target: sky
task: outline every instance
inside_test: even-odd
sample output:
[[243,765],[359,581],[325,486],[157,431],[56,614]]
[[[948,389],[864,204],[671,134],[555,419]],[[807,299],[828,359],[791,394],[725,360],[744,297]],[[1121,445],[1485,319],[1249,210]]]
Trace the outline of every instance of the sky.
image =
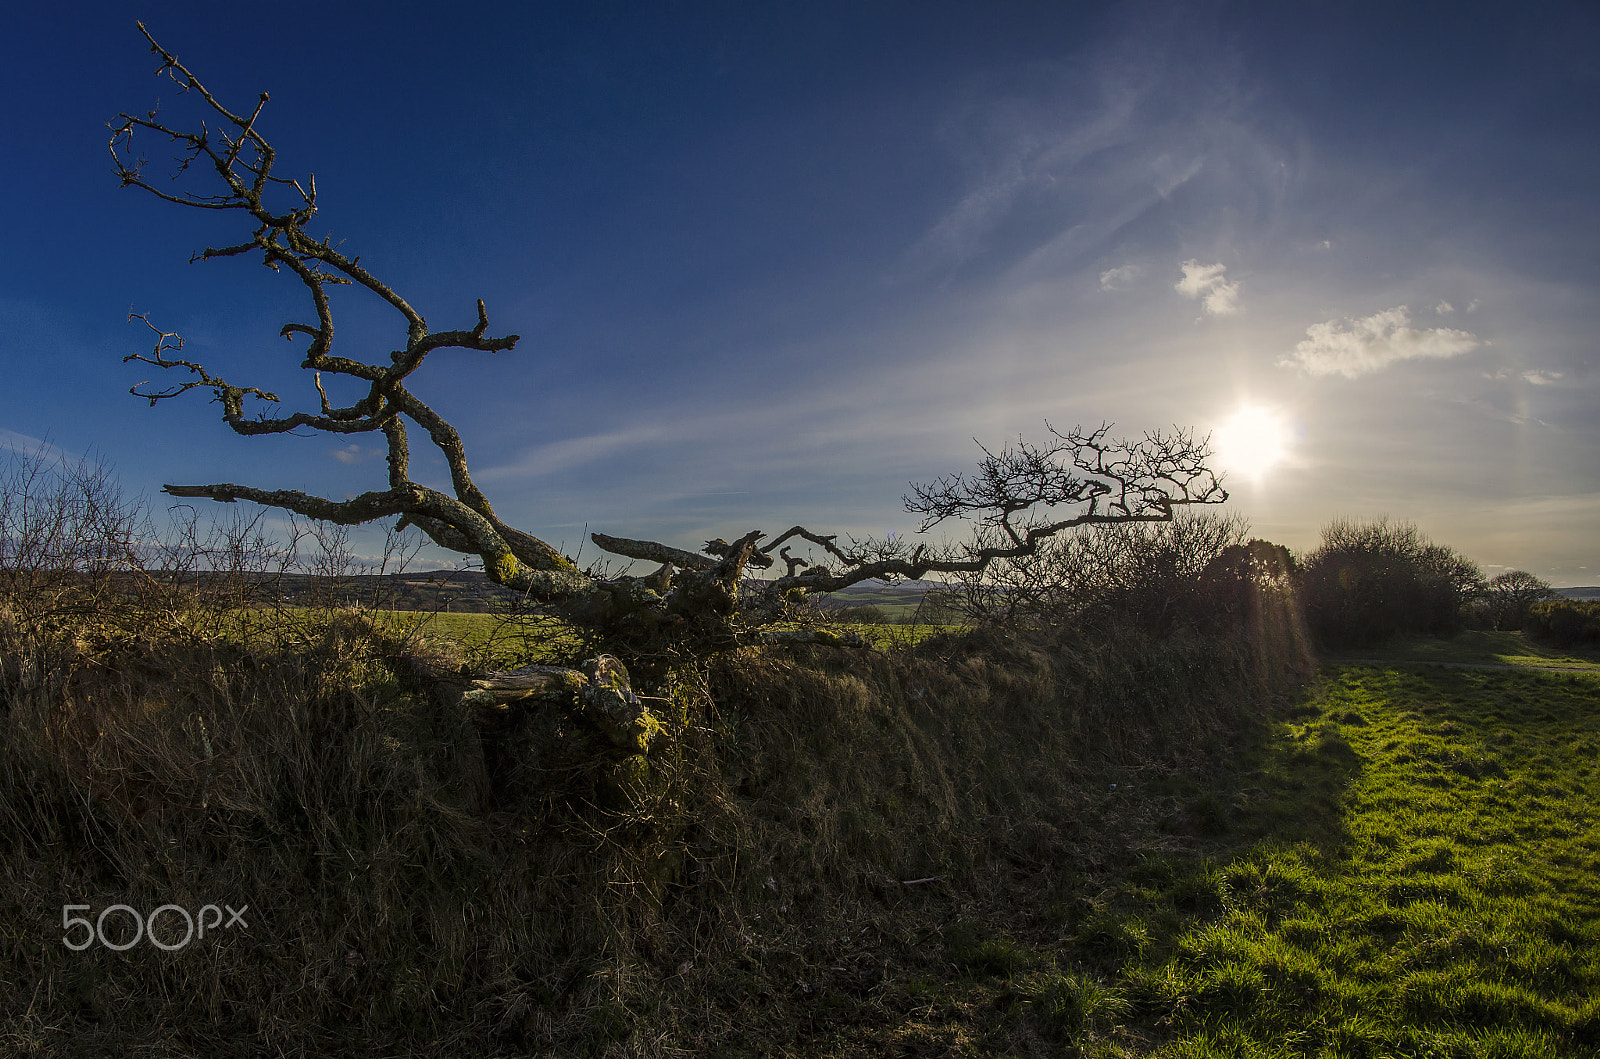
[[[199,114],[156,70],[135,18],[236,109],[271,92],[258,128],[277,149],[277,173],[318,179],[317,235],[329,235],[443,330],[471,326],[482,297],[494,332],[523,336],[511,353],[436,352],[410,385],[461,431],[475,476],[504,519],[590,561],[589,530],[686,546],[755,529],[879,534],[917,529],[900,502],[909,485],[972,468],[984,445],[1109,421],[1118,435],[1176,426],[1211,435],[1237,511],[1257,535],[1306,551],[1333,518],[1406,520],[1494,572],[1526,568],[1558,586],[1600,585],[1600,19],[1592,5],[966,2],[800,3],[293,3],[233,6],[166,2],[27,4],[7,13],[0,196],[8,252],[0,258],[0,449],[92,458],[163,511],[162,483],[233,482],[340,497],[386,486],[379,436],[237,437],[202,392],[152,407],[127,392],[155,369],[121,359],[151,345],[133,311],[186,338],[186,355],[236,383],[277,391],[286,409],[316,410],[316,392],[281,324],[312,319],[300,285],[245,258],[190,264],[197,249],[249,238],[236,215],[174,207],[114,178],[106,122],[159,105],[174,123]],[[338,291],[336,353],[383,362],[404,335],[391,311]],[[414,445],[414,476],[443,486],[444,464]]]

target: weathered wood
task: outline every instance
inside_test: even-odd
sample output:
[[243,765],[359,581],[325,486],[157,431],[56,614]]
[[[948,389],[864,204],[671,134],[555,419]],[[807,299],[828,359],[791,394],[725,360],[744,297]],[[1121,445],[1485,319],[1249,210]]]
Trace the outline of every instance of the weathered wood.
[[471,699],[471,704],[504,706],[530,698],[561,700],[572,700],[588,682],[588,678],[578,670],[553,666],[529,666],[515,671],[489,673],[470,681],[470,689],[463,698]]
[[621,662],[608,654],[586,661],[582,669],[532,664],[513,671],[487,673],[470,681],[460,700],[463,705],[504,711],[515,703],[541,701],[570,706],[582,712],[616,747],[643,754],[665,727],[633,691],[629,674]]

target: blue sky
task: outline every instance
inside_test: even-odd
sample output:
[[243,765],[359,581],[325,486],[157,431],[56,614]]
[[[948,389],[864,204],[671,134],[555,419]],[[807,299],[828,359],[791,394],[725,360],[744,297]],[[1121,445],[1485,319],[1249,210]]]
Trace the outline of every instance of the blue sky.
[[[233,216],[183,210],[116,184],[104,144],[118,111],[192,114],[145,49],[136,17],[226,101],[273,94],[261,124],[284,175],[317,174],[320,227],[419,307],[435,329],[470,326],[482,297],[495,330],[524,336],[511,354],[436,353],[412,385],[463,432],[476,477],[507,520],[573,551],[588,528],[688,546],[755,528],[877,533],[915,528],[899,504],[908,483],[971,467],[983,443],[1109,419],[1127,434],[1174,425],[1220,432],[1236,508],[1260,535],[1304,550],[1332,517],[1407,519],[1486,566],[1529,569],[1560,585],[1600,584],[1600,253],[1600,20],[1584,5],[1025,3],[510,4],[286,3],[240,7],[157,2],[35,5],[7,15],[3,196],[8,253],[0,258],[0,446],[92,453],[157,502],[160,484],[230,481],[341,496],[384,485],[373,437],[239,438],[199,394],[152,408],[125,392],[150,370],[120,359],[149,345],[129,308],[186,337],[188,354],[236,382],[278,391],[287,407],[315,408],[315,393],[277,328],[310,315],[296,283],[243,259],[189,265],[192,251],[246,236]],[[383,358],[401,333],[376,307],[349,296],[335,306],[345,355]]]

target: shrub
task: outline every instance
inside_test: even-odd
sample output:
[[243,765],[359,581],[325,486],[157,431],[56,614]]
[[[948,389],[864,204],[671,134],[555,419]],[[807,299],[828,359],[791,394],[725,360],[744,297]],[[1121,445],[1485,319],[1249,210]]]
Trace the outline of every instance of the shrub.
[[37,634],[77,626],[85,616],[111,608],[127,586],[129,572],[142,568],[141,541],[147,534],[147,518],[142,506],[125,498],[110,471],[87,460],[75,462],[13,451],[0,458],[0,597],[11,620]]
[[1536,603],[1554,598],[1558,595],[1547,582],[1526,571],[1512,570],[1500,574],[1489,580],[1479,603],[1485,624],[1497,630],[1521,629],[1529,620],[1531,607]]
[[1198,580],[1193,601],[1196,617],[1217,624],[1254,620],[1261,612],[1266,596],[1291,594],[1299,571],[1288,548],[1260,539],[1252,539],[1248,543],[1230,545],[1208,563]]
[[1322,544],[1305,557],[1301,581],[1306,620],[1314,634],[1330,645],[1350,645],[1379,642],[1400,635],[1451,635],[1464,627],[1465,605],[1482,593],[1483,579],[1475,564],[1450,548],[1432,543],[1411,523],[1391,523],[1384,519],[1365,523],[1340,519],[1324,527]]
[[1529,609],[1526,631],[1531,635],[1562,645],[1568,645],[1583,642],[1600,644],[1600,601],[1586,601],[1562,599],[1554,599],[1532,604]]
[[955,610],[969,623],[1005,626],[1059,626],[1087,620],[1129,622],[1157,633],[1196,623],[1208,611],[1203,602],[1202,575],[1230,548],[1242,547],[1248,526],[1240,516],[1184,513],[1167,522],[1091,526],[1050,542],[1035,555],[993,564],[981,579],[960,584],[939,595],[937,602]]

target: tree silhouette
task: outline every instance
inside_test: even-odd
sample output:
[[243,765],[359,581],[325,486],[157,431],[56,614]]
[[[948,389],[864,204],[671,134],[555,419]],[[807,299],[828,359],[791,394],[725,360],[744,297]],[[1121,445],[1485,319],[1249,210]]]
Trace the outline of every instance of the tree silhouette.
[[[460,433],[411,389],[412,378],[430,356],[456,351],[492,354],[513,350],[519,336],[494,334],[481,299],[470,327],[435,332],[420,310],[327,237],[318,240],[306,231],[319,209],[316,181],[277,176],[275,150],[257,127],[270,96],[263,91],[248,111],[231,111],[140,24],[160,67],[201,110],[201,120],[179,129],[157,111],[111,122],[110,150],[120,182],[181,206],[240,215],[242,240],[198,252],[196,261],[256,256],[269,270],[298,280],[310,300],[311,318],[282,325],[282,338],[306,344],[300,366],[310,373],[316,408],[275,415],[245,410],[280,406],[277,394],[231,381],[182,356],[183,340],[138,314],[155,336],[151,350],[124,358],[176,373],[179,380],[163,388],[142,382],[130,391],[154,405],[196,389],[211,391],[229,428],[242,435],[281,434],[306,428],[339,435],[381,432],[387,445],[387,485],[338,501],[297,491],[228,483],[164,486],[175,497],[252,502],[347,526],[395,517],[446,549],[479,558],[488,577],[589,633],[592,640],[631,659],[671,663],[743,643],[851,642],[831,632],[775,627],[807,593],[832,592],[862,581],[980,572],[993,561],[1033,555],[1047,539],[1075,525],[1169,521],[1180,506],[1221,503],[1227,495],[1206,463],[1209,444],[1186,431],[1150,432],[1134,443],[1110,438],[1108,427],[1054,431],[1042,446],[1023,441],[983,455],[976,473],[914,486],[904,505],[922,518],[921,534],[952,518],[975,520],[980,530],[968,544],[914,544],[901,538],[844,540],[796,525],[772,538],[758,529],[707,543],[699,554],[657,542],[592,533],[594,543],[611,554],[661,565],[647,576],[610,576],[582,569],[546,542],[504,522],[473,480]],[[397,348],[352,357],[336,339],[329,287],[355,287],[388,306],[403,337]],[[442,454],[450,470],[451,492],[426,487],[411,479],[411,442],[417,429]],[[136,145],[151,137],[177,151],[169,181],[152,182]],[[334,406],[323,383],[324,375],[356,380],[362,395],[350,405]],[[827,556],[816,565],[790,552],[801,541]],[[750,576],[757,571],[774,571],[765,581]]]

